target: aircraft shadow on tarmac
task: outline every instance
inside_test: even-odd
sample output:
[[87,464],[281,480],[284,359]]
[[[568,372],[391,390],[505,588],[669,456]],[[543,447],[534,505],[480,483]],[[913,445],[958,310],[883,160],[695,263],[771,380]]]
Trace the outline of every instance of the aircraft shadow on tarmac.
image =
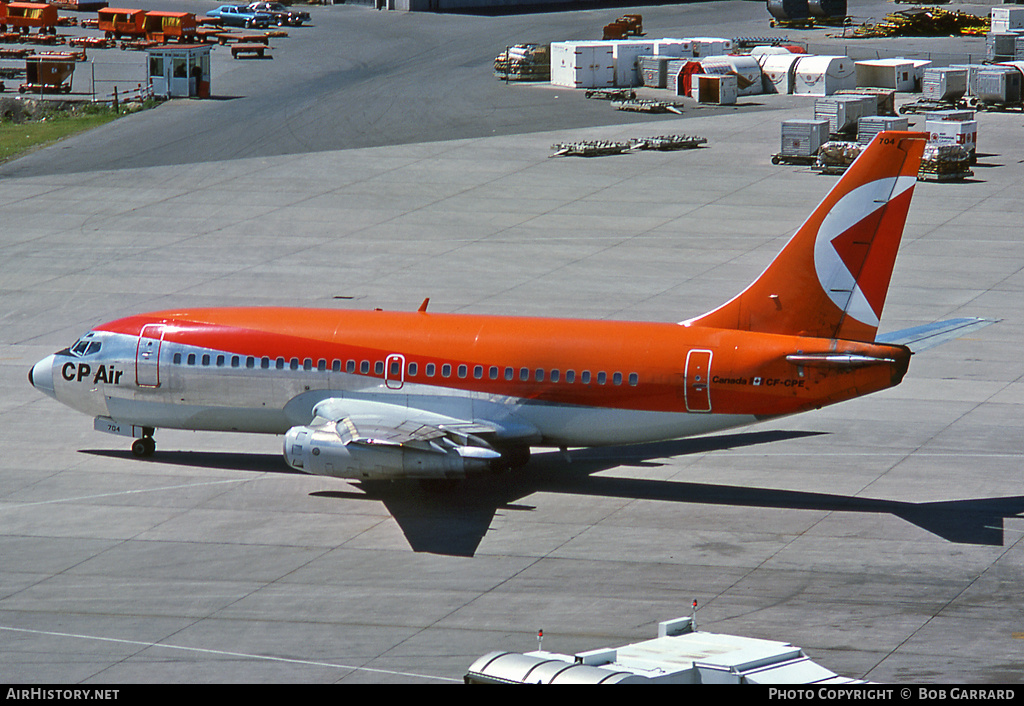
[[[618,447],[573,450],[569,463],[560,452],[536,453],[525,468],[500,476],[475,478],[436,489],[426,489],[412,481],[358,481],[359,490],[320,491],[311,494],[318,497],[366,500],[383,503],[404,533],[413,551],[455,556],[473,556],[498,511],[533,511],[534,507],[516,501],[539,492],[694,504],[894,515],[952,543],[1003,546],[1003,519],[1024,514],[1024,496],[1014,496],[918,503],[809,492],[663,480],[609,477],[594,474],[626,465],[661,465],[651,459],[690,455],[816,435],[816,432],[784,431],[763,431]],[[145,462],[192,466],[300,474],[284,466],[278,456],[221,452],[161,451]],[[131,457],[128,451],[89,450],[84,453],[120,458]]]

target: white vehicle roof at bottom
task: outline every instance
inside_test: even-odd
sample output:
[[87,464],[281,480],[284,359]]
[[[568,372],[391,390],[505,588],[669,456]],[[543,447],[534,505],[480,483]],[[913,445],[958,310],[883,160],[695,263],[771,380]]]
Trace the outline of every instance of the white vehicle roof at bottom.
[[474,662],[465,676],[466,683],[545,684],[586,683],[594,684],[651,683],[696,684],[862,684],[866,682],[840,676],[810,660],[801,648],[782,642],[690,630],[691,618],[682,618],[659,624],[659,637],[617,648],[603,648],[570,655],[541,651],[522,653],[495,651],[484,655]]

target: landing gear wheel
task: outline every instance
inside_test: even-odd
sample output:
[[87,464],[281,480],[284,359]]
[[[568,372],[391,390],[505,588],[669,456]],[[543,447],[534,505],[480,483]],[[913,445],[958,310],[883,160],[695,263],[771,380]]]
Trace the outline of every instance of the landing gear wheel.
[[137,439],[132,443],[131,448],[132,454],[138,458],[145,458],[150,457],[154,454],[156,445],[155,440],[151,437],[142,437]]

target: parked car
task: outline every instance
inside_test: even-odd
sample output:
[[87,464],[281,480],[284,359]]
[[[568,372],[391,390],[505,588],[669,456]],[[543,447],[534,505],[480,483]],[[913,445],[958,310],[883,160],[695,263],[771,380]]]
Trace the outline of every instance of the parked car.
[[265,28],[270,26],[272,18],[269,14],[250,10],[245,5],[222,5],[217,8],[206,13],[208,17],[220,19],[224,25],[237,26],[248,28],[256,27]]
[[265,13],[271,15],[273,22],[280,26],[288,25],[295,26],[300,26],[305,22],[310,21],[310,14],[304,11],[292,10],[280,2],[259,1],[251,3],[247,6],[249,10]]

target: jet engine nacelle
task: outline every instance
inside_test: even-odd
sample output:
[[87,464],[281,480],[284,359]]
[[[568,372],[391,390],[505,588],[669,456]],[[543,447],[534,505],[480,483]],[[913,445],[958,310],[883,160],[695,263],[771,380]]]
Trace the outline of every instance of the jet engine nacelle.
[[458,445],[445,438],[413,445],[392,443],[370,439],[344,440],[333,422],[317,427],[299,426],[291,428],[284,436],[284,457],[289,466],[306,473],[351,479],[461,479],[471,474],[491,471],[501,454],[487,447]]

